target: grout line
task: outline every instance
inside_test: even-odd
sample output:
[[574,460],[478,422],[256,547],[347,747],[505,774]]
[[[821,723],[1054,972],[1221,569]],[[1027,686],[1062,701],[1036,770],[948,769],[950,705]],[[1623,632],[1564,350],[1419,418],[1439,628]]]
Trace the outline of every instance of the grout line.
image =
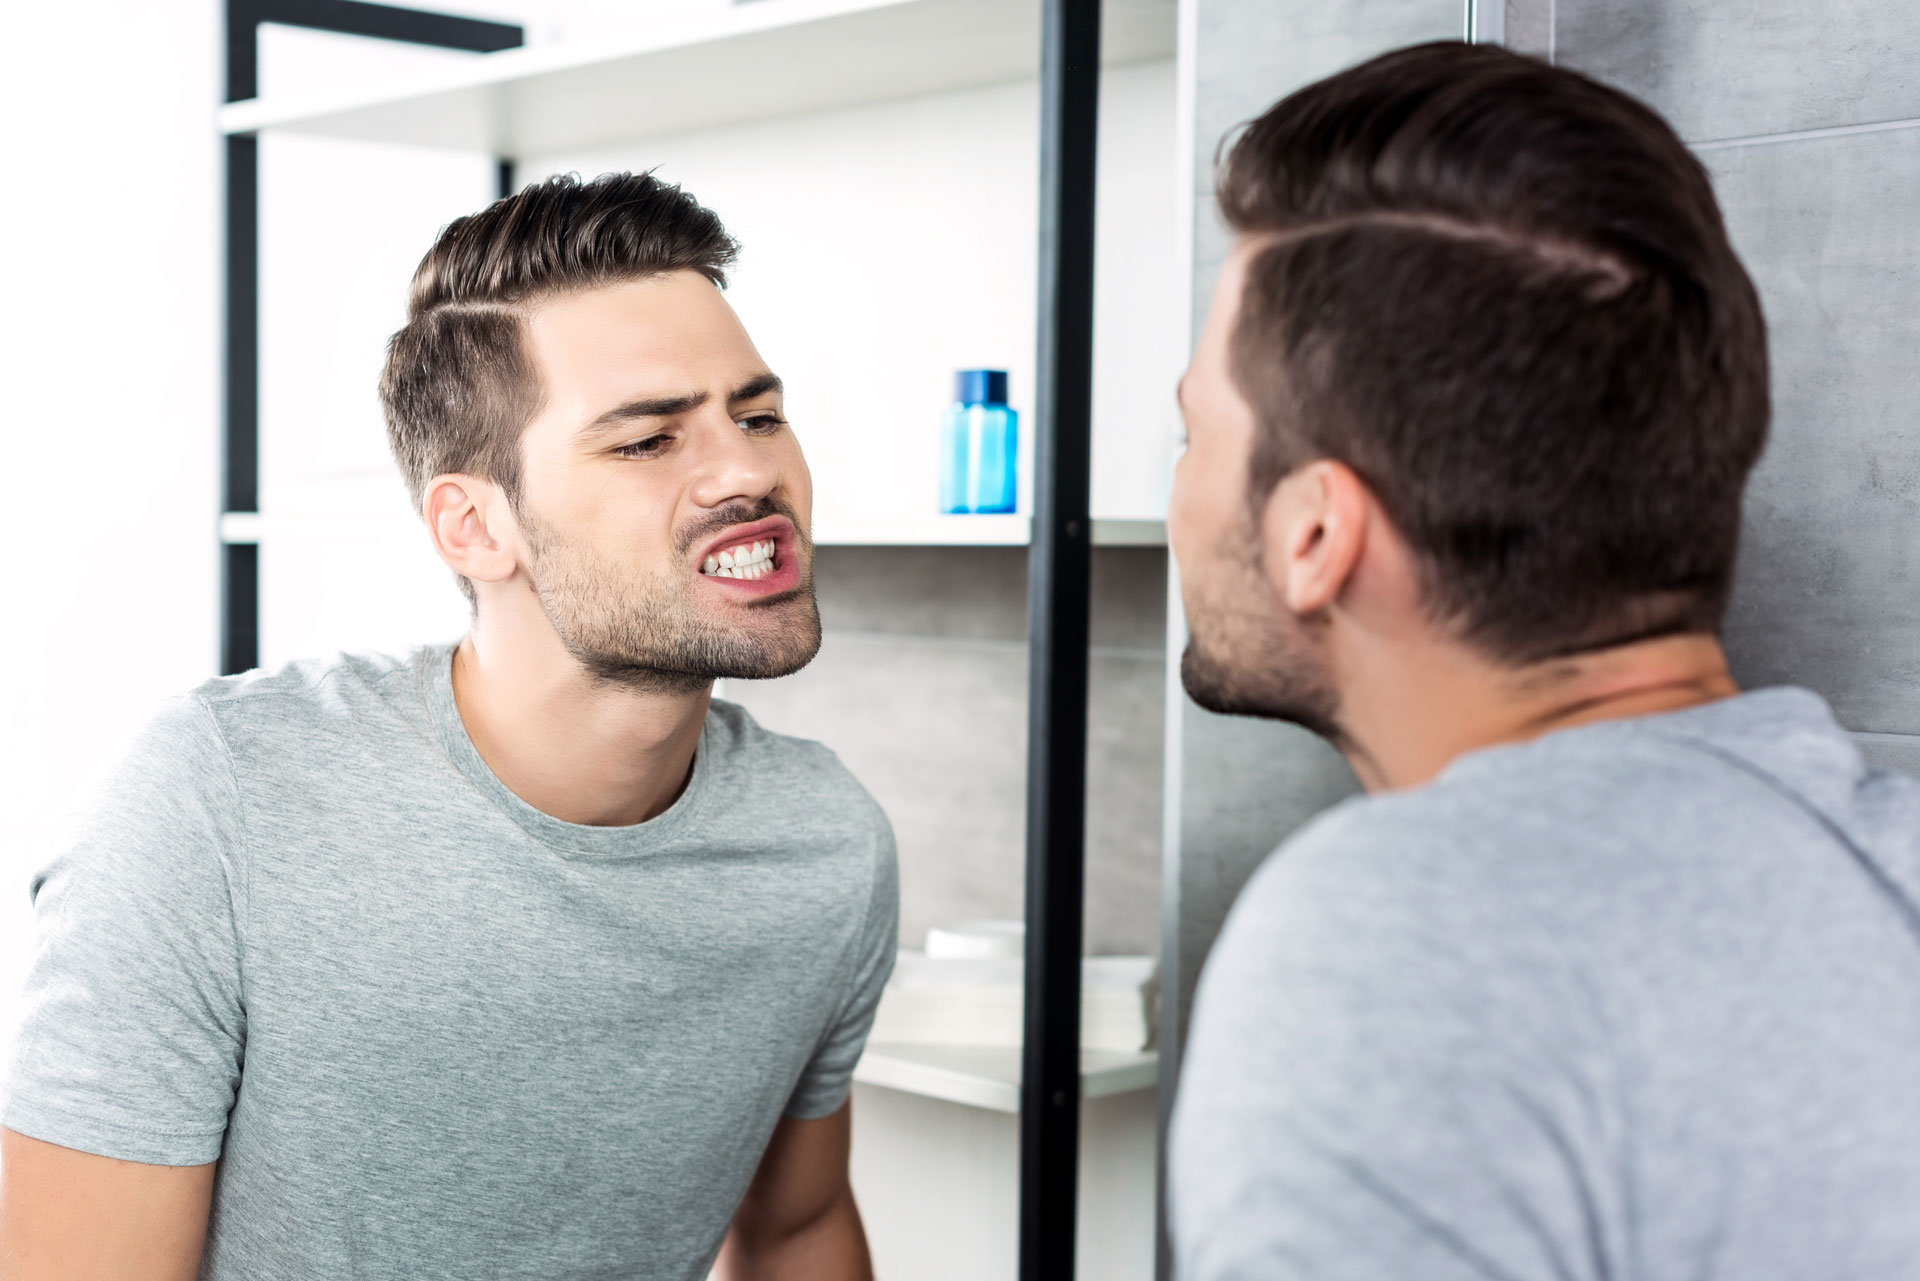
[[1920,128],[1920,119],[1897,120],[1719,139],[1689,144],[1691,151],[1700,152],[1788,142],[1843,137]]

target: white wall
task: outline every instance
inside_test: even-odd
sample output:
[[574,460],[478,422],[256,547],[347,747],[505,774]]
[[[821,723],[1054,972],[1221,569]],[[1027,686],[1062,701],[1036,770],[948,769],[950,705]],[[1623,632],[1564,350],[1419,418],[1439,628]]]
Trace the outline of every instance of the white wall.
[[[1019,1118],[1014,1115],[857,1083],[853,1089],[854,1122],[850,1173],[877,1274],[889,1281],[997,1281],[1017,1273],[1019,1201]],[[1155,1107],[1151,1090],[1084,1100],[1080,1112],[1076,1277],[1084,1281],[1146,1281],[1154,1275]]]
[[29,871],[44,859],[59,821],[158,701],[211,675],[217,662],[215,513],[218,427],[218,152],[211,117],[219,97],[217,0],[95,0],[87,4],[11,4],[0,52],[0,118],[7,121],[9,185],[0,207],[7,285],[0,358],[6,474],[0,531],[6,573],[0,616],[0,1044],[9,1039],[31,934],[26,888]]

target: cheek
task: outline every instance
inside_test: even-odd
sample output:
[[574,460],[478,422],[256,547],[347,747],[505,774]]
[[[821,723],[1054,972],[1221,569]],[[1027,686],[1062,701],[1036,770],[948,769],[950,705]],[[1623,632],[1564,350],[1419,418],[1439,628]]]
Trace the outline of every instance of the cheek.
[[794,460],[786,487],[804,513],[810,508],[811,496],[811,473],[803,457],[796,450]]
[[602,495],[582,495],[573,509],[558,514],[571,538],[598,562],[634,573],[652,572],[674,556],[676,515],[685,516],[671,495],[655,497],[620,491]]
[[779,488],[777,497],[783,499],[797,517],[802,527],[811,529],[811,473],[797,440],[788,432],[769,446],[768,454],[776,464],[779,472]]
[[1218,523],[1219,495],[1209,476],[1204,453],[1191,447],[1176,461],[1169,500],[1168,521],[1168,544],[1187,573],[1194,556],[1218,541],[1210,535],[1212,526]]

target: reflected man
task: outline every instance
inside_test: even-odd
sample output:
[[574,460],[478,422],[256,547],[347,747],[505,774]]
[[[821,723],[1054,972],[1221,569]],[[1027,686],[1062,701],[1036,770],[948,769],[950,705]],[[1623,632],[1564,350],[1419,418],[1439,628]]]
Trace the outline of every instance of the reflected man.
[[704,1277],[718,1253],[721,1277],[863,1277],[870,1267],[848,1181],[849,1081],[895,955],[897,881],[892,833],[879,808],[826,748],[763,731],[741,709],[710,698],[716,677],[777,677],[805,666],[821,643],[811,579],[809,474],[771,371],[719,292],[736,247],[713,213],[649,175],[544,181],[448,227],[421,264],[380,386],[394,452],[435,547],[475,606],[466,638],[399,658],[347,656],[209,682],[163,710],[138,742],[75,841],[32,885],[41,934],[6,1101],[0,1255],[37,1277]]

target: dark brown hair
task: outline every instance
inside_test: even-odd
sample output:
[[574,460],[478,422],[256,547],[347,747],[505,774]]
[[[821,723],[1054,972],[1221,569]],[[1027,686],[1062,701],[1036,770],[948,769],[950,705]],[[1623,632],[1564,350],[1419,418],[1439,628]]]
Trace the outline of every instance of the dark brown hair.
[[1653,110],[1586,77],[1493,47],[1445,43],[1398,50],[1286,97],[1241,133],[1218,172],[1217,199],[1235,231],[1272,239],[1251,258],[1231,353],[1233,377],[1262,420],[1250,467],[1256,506],[1287,473],[1316,458],[1340,460],[1364,480],[1419,559],[1427,608],[1467,642],[1504,661],[1528,662],[1660,634],[1717,630],[1731,588],[1745,479],[1765,445],[1769,405],[1765,328],[1756,292],[1731,247],[1705,171]]
[[448,225],[423,259],[411,282],[407,323],[390,340],[379,388],[392,449],[417,508],[429,479],[453,471],[487,477],[519,499],[521,431],[540,406],[539,377],[523,345],[522,323],[528,307],[556,295],[681,270],[696,270],[721,287],[738,248],[716,215],[688,194],[647,174],[614,173],[586,182],[571,174],[547,179]]

